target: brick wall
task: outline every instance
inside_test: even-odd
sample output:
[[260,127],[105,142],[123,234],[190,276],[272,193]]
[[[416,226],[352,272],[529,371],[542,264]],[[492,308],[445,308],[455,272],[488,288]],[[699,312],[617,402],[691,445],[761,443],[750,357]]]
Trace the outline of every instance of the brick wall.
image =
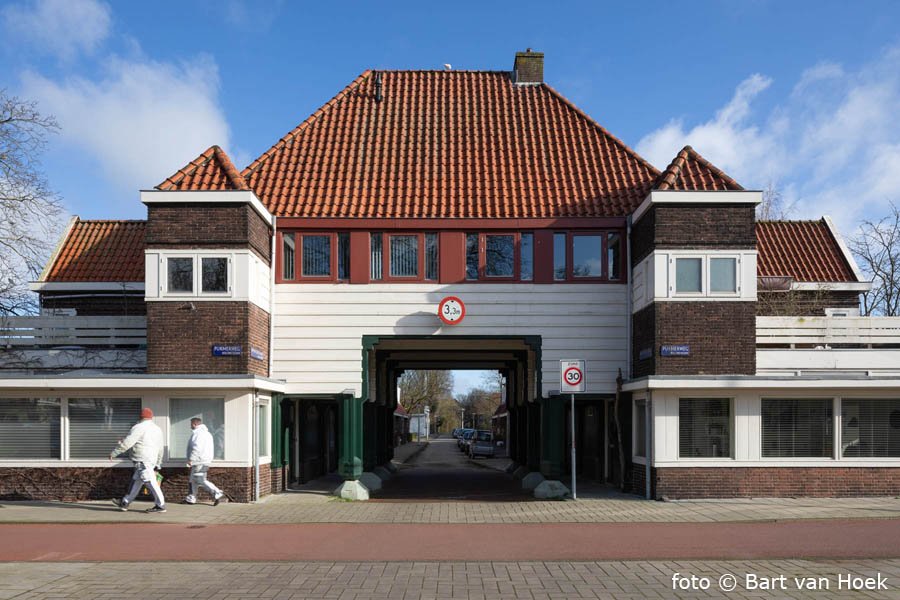
[[87,296],[88,293],[45,292],[40,294],[42,308],[75,308],[78,316],[142,316],[146,314],[146,308],[143,293],[137,294],[126,294],[106,293]]
[[[264,376],[268,374],[268,339],[269,315],[257,306],[246,302],[151,302],[147,304],[147,373],[255,374]],[[242,356],[212,356],[213,344],[242,345]],[[264,360],[253,359],[250,355],[251,344],[264,352]],[[192,303],[195,310],[189,309]]]
[[633,225],[631,233],[631,246],[632,267],[636,266],[648,255],[653,251],[655,243],[655,209],[651,207],[648,211],[643,214],[640,219]]
[[[0,500],[51,500],[68,501],[109,499],[124,496],[130,488],[133,472],[133,468],[103,467],[63,467],[43,468],[21,467],[1,467],[0,472]],[[209,471],[208,478],[236,502],[251,502],[254,494],[253,467],[212,467]],[[163,468],[162,472],[164,479],[162,487],[167,503],[181,501],[188,492],[188,468]],[[274,477],[273,470],[269,465],[260,465],[260,495],[264,496],[276,491],[281,491],[280,477]],[[198,495],[201,502],[213,500],[205,491],[201,490]]]
[[[756,302],[656,302],[656,344],[655,373],[663,375],[713,374],[756,374],[756,330],[755,326]],[[660,357],[659,346],[668,344],[689,344],[690,357]]]
[[271,252],[269,227],[249,204],[210,204],[178,204],[172,205],[152,204],[148,206],[148,219],[145,239],[147,248],[251,248],[269,265]]
[[652,474],[655,480],[656,497],[677,498],[768,497],[788,497],[792,496],[813,497],[900,496],[900,467],[754,467],[686,468],[655,468]]
[[835,291],[804,291],[796,290],[785,292],[758,292],[757,314],[761,316],[825,316],[825,308],[860,308],[859,292]]
[[751,205],[733,205],[707,204],[705,205],[657,205],[651,210],[655,211],[654,244],[658,248],[756,249],[755,218],[755,207]]

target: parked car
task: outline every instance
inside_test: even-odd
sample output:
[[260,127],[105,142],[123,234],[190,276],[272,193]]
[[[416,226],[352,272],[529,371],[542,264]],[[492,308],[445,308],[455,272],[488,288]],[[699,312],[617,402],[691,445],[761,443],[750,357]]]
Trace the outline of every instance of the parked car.
[[466,452],[467,450],[468,441],[476,430],[467,428],[462,431],[457,441],[458,447],[461,451]]
[[452,438],[457,439],[458,439],[459,435],[459,434],[462,430],[462,428],[454,428],[451,433]]
[[493,435],[491,431],[484,431],[480,430],[475,432],[468,447],[468,453],[471,458],[481,455],[488,457],[494,457],[494,450]]

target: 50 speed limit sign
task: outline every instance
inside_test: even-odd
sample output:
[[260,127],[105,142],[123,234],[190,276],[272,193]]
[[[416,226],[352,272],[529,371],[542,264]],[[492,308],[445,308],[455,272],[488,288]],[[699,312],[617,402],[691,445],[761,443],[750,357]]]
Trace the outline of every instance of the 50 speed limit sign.
[[561,393],[581,393],[585,392],[585,360],[560,360],[560,389]]
[[438,307],[438,315],[442,322],[448,325],[455,325],[459,323],[465,318],[466,310],[463,301],[457,297],[453,296],[448,296],[441,300]]

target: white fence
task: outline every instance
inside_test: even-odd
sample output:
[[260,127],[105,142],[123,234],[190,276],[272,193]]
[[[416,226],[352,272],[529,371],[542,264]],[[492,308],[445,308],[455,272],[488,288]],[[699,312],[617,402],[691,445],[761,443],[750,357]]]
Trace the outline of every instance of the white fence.
[[900,345],[900,317],[756,317],[756,334],[757,346],[804,347],[829,346],[836,345],[845,346],[850,345],[867,348],[889,345]]
[[34,317],[0,317],[0,348],[14,348],[18,349],[44,347],[75,346],[79,347],[90,346],[110,347],[129,346],[141,346],[146,344],[146,316],[36,316]]

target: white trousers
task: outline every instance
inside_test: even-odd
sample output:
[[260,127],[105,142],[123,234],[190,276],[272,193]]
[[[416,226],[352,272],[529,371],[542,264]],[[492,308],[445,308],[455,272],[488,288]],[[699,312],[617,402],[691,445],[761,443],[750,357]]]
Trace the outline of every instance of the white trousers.
[[197,501],[198,488],[202,488],[206,490],[215,498],[219,497],[224,494],[220,489],[207,479],[207,474],[209,469],[209,465],[192,465],[190,475],[190,492],[186,499],[187,502],[193,503]]
[[153,496],[156,506],[165,507],[165,499],[162,491],[156,478],[156,474],[152,467],[147,467],[142,463],[136,463],[132,480],[131,490],[123,500],[124,504],[129,504],[136,498],[140,491],[142,486],[146,484]]

